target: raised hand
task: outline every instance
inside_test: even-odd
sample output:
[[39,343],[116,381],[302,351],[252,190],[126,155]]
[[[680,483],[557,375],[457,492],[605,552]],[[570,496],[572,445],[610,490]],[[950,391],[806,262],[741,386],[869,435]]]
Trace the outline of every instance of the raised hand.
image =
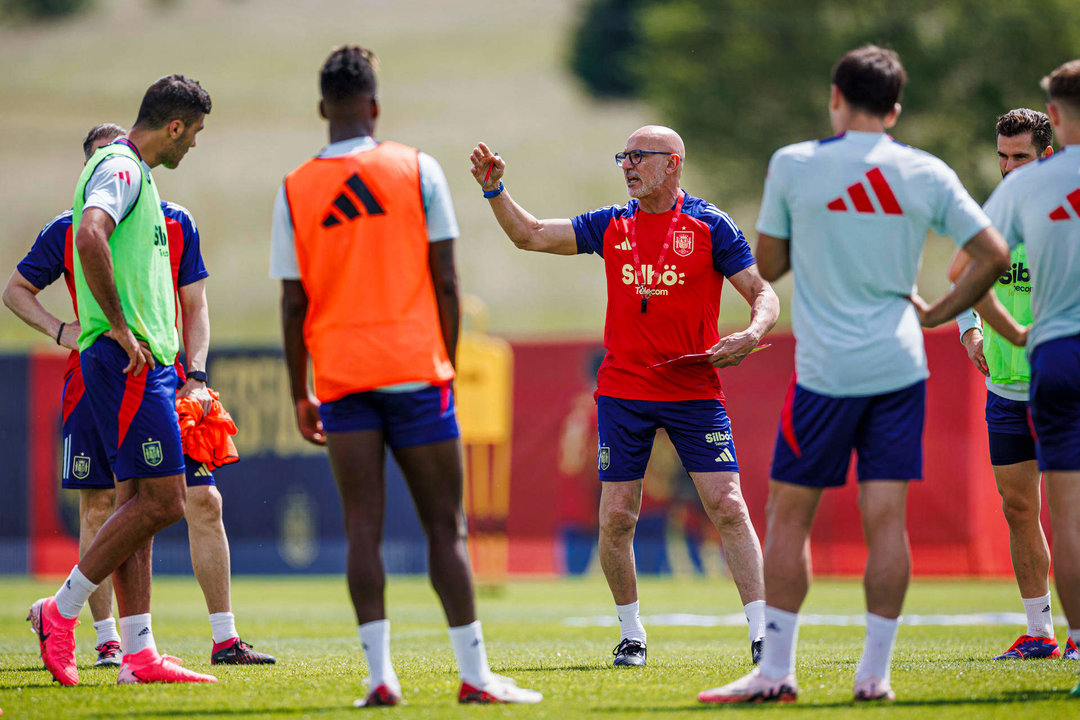
[[470,155],[472,167],[469,171],[486,192],[497,189],[504,174],[506,166],[505,161],[495,153],[483,142],[479,142]]

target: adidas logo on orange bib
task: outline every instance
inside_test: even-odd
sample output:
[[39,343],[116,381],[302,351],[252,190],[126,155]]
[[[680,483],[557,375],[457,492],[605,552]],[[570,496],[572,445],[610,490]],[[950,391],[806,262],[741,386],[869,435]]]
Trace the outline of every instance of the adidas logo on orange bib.
[[[870,188],[877,200],[881,211],[887,215],[902,215],[903,211],[888,182],[879,168],[873,168],[865,174],[865,178],[869,183]],[[863,181],[861,180],[847,188],[846,194],[856,212],[870,214],[877,214],[877,210],[872,202]],[[841,195],[827,204],[828,210],[836,212],[848,212],[848,206],[845,196]]]
[[[1066,221],[1075,219],[1068,211],[1067,207],[1063,204],[1054,209],[1049,215],[1050,221]],[[1066,199],[1076,215],[1080,215],[1080,188],[1077,189],[1066,195]]]
[[354,173],[348,179],[342,192],[337,195],[321,224],[325,229],[342,224],[342,220],[351,221],[362,215],[356,205],[357,201],[362,204],[369,215],[378,215],[385,214],[385,210],[359,176]]

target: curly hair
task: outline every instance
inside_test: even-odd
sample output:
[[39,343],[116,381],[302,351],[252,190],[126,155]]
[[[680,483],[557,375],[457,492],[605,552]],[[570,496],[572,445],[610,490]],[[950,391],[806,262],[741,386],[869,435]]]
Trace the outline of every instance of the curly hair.
[[996,125],[997,135],[1010,138],[1026,133],[1031,133],[1032,143],[1040,156],[1052,142],[1052,129],[1049,117],[1045,113],[1025,108],[1016,108],[998,118]]
[[325,100],[338,101],[358,96],[374,97],[376,93],[376,79],[375,74],[378,67],[378,61],[373,51],[353,45],[344,45],[334,49],[323,64],[320,73],[320,85],[322,96]]

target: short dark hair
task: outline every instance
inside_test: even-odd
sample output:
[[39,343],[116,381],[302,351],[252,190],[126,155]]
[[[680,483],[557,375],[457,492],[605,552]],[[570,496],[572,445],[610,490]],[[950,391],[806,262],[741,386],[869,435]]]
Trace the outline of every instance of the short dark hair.
[[95,126],[88,132],[82,144],[85,159],[88,161],[94,152],[93,146],[96,141],[107,138],[111,140],[126,134],[127,132],[123,127],[113,123],[104,123]]
[[1052,127],[1048,116],[1044,113],[1026,108],[1016,108],[999,117],[996,124],[997,135],[1010,138],[1027,133],[1031,134],[1032,141],[1037,153],[1041,155],[1052,142]]
[[187,124],[192,124],[202,115],[210,114],[212,105],[210,96],[196,80],[177,74],[173,74],[158,79],[147,90],[142,100],[135,124],[152,129],[159,129],[177,118]]
[[847,52],[835,65],[832,72],[832,81],[850,105],[857,109],[879,116],[884,116],[891,112],[900,98],[908,77],[896,52],[869,44]]
[[372,51],[353,45],[344,45],[334,49],[323,64],[320,73],[320,88],[323,99],[333,101],[343,100],[358,96],[375,97],[377,87],[375,74],[378,67],[378,59]]
[[1061,65],[1041,80],[1040,86],[1048,93],[1048,100],[1052,102],[1056,101],[1064,103],[1074,110],[1080,110],[1080,59],[1075,59]]

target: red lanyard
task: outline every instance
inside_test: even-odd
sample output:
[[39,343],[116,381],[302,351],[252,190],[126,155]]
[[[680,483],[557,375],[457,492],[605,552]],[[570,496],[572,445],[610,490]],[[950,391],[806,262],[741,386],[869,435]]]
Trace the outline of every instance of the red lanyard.
[[633,217],[626,220],[627,234],[631,248],[635,265],[635,278],[638,282],[638,293],[642,295],[641,304],[641,313],[646,313],[648,299],[655,293],[657,284],[661,275],[660,269],[672,242],[675,230],[685,198],[685,191],[680,191],[673,211],[672,220],[654,269],[652,282],[646,284],[646,278],[640,259],[636,238],[636,228],[637,212],[640,212],[640,203]]

